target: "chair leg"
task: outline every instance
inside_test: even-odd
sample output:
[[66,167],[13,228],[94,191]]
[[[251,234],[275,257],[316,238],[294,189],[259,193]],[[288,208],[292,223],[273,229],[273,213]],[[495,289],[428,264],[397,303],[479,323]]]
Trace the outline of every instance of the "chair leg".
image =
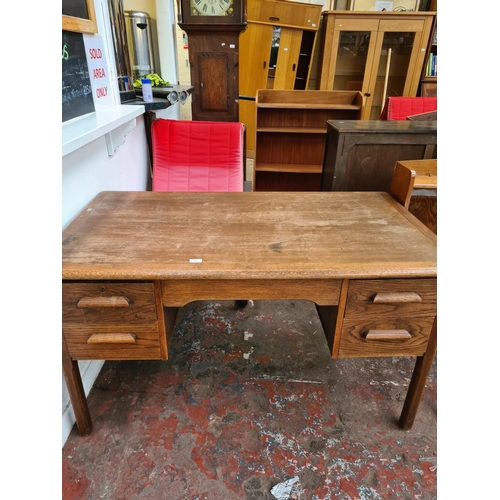
[[244,308],[248,304],[248,300],[236,300],[235,303],[237,308]]

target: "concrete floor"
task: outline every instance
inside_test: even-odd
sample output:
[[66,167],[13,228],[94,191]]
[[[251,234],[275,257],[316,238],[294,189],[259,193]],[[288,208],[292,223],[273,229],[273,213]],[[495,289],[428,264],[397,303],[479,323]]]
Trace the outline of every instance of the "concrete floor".
[[180,311],[168,361],[130,361],[106,362],[88,398],[94,429],[90,436],[80,436],[74,428],[62,451],[62,499],[165,500],[275,500],[270,490],[277,484],[292,478],[298,478],[286,498],[307,500],[410,499],[437,499],[436,384],[436,359],[430,375],[414,426],[410,431],[399,430],[397,423],[413,368],[415,358],[365,358],[332,360],[313,303],[303,301],[281,302],[257,301],[237,310],[233,302],[199,302],[190,304]]

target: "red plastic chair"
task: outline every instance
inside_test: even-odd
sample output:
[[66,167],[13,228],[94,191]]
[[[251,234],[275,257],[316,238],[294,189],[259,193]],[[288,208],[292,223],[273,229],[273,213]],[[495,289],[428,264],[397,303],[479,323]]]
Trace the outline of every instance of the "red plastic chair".
[[153,174],[152,179],[152,191],[228,192],[244,191],[245,153],[245,126],[239,122],[221,122],[157,119],[151,125]]
[[412,97],[392,96],[387,98],[380,117],[381,120],[405,120],[409,116],[425,113],[437,110],[437,97]]

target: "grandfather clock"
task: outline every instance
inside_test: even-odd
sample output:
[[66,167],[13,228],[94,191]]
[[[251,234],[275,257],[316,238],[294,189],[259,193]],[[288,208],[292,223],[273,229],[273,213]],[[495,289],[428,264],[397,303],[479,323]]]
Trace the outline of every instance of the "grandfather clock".
[[180,0],[179,19],[179,27],[188,34],[190,72],[191,76],[191,85],[195,88],[192,97],[192,116],[194,120],[215,121],[238,121],[238,69],[239,35],[246,27],[246,0]]

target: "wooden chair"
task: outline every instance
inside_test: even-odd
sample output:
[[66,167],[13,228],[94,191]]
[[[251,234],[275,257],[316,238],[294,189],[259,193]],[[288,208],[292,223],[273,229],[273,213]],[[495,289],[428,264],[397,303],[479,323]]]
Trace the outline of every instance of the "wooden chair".
[[151,124],[152,158],[152,191],[230,192],[244,191],[245,167],[245,125],[239,122],[222,122],[158,119]]
[[397,161],[389,192],[395,199],[435,233],[437,234],[437,159],[425,160],[415,160]]

